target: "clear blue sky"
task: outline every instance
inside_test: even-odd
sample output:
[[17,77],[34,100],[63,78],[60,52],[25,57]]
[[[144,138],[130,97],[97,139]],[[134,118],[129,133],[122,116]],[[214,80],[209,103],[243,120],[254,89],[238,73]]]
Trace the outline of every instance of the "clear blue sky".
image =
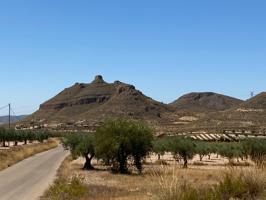
[[[102,74],[108,83],[118,79],[124,82],[133,84],[145,94],[159,101],[170,102],[185,93],[193,91],[212,91],[229,95],[244,99],[248,99],[250,91],[260,92],[266,90],[266,0],[258,0],[168,0],[96,0],[0,0],[0,89],[1,93],[0,106],[11,102],[14,110],[17,114],[30,113],[37,109],[40,104],[76,82],[90,82],[96,74]],[[0,115],[6,114],[6,111],[0,111]]]

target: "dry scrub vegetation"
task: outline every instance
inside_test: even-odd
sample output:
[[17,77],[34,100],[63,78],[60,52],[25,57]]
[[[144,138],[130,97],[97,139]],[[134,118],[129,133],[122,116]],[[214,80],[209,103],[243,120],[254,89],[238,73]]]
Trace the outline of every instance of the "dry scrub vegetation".
[[130,175],[116,174],[112,173],[105,167],[95,161],[94,164],[97,170],[87,171],[82,169],[83,160],[72,161],[69,156],[61,166],[58,172],[58,178],[55,183],[47,191],[42,199],[45,200],[222,200],[237,199],[250,200],[254,199],[262,200],[266,199],[266,174],[265,170],[257,168],[253,166],[245,167],[199,166],[192,166],[188,169],[183,169],[181,165],[169,165],[163,166],[150,163],[146,164],[142,176],[135,173]]
[[46,142],[42,143],[33,144],[18,146],[13,147],[9,149],[4,150],[0,150],[0,170],[2,170],[11,166],[16,163],[29,157],[38,153],[54,148],[58,146],[58,141],[57,141],[54,139],[48,139]]

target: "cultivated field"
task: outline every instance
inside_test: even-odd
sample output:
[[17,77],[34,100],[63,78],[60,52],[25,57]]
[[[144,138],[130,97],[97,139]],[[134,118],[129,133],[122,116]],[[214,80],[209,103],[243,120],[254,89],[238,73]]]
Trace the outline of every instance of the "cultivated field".
[[266,158],[266,139],[249,139],[233,142],[217,141],[213,142],[196,140],[183,136],[174,136],[158,138],[154,137],[150,128],[141,122],[117,119],[106,123],[93,134],[83,133],[69,133],[62,138],[63,146],[70,150],[73,160],[66,159],[59,171],[57,180],[44,195],[45,200],[112,200],[138,200],[225,200],[237,199],[241,200],[266,199],[266,172],[264,167]]

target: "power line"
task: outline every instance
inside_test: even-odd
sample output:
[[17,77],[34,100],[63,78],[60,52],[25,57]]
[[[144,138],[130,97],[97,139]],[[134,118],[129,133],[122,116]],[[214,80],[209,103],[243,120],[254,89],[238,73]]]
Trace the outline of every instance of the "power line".
[[0,108],[0,110],[4,109],[4,108],[8,107],[8,120],[9,124],[8,122],[9,128],[10,130],[11,124],[11,110],[14,114],[16,113],[12,110],[10,102],[9,104]]
[[9,105],[5,105],[7,106],[0,107],[0,110],[7,108]]
[[14,116],[15,115],[17,114],[13,111],[12,107],[11,106],[10,109]]

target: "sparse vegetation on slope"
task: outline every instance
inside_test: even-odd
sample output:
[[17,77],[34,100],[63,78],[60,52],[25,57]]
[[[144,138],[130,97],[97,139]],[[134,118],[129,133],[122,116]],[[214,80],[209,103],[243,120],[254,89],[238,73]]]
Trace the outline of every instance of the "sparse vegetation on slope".
[[41,105],[39,110],[21,122],[28,125],[28,127],[33,120],[37,124],[49,124],[54,123],[58,124],[63,123],[67,124],[71,123],[74,127],[74,124],[79,122],[87,127],[94,128],[94,126],[104,122],[105,120],[114,118],[115,117],[124,117],[122,118],[145,120],[149,122],[161,122],[165,116],[164,113],[171,113],[167,105],[156,101],[148,97],[131,85],[116,81],[113,83],[106,83],[101,76],[96,76],[94,81],[88,84],[81,83],[77,83],[72,86],[67,88],[51,99]]
[[176,110],[186,110],[192,112],[204,112],[202,113],[208,112],[221,111],[229,109],[235,107],[239,105],[243,102],[242,100],[227,96],[224,95],[211,92],[204,92],[198,93],[195,92],[184,95],[172,103],[170,105],[176,108]]

